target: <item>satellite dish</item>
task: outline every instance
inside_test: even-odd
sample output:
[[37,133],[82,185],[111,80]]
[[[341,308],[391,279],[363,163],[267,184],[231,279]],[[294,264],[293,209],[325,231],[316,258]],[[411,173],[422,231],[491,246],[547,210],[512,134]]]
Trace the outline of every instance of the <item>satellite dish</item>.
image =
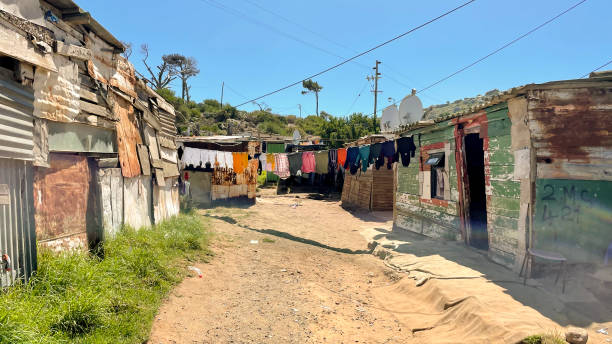
[[381,132],[390,132],[400,127],[400,121],[398,109],[394,104],[385,108],[382,113],[380,125],[381,127]]
[[419,98],[415,95],[411,94],[403,98],[400,104],[399,111],[399,117],[400,125],[405,125],[416,122],[422,119],[423,115],[423,109],[422,104]]

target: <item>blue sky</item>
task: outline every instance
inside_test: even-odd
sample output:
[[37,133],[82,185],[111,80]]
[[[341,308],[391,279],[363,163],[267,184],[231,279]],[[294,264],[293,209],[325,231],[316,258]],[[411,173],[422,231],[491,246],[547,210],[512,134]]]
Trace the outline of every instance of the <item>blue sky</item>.
[[[130,59],[139,71],[145,72],[138,47],[143,43],[149,44],[152,64],[158,62],[162,54],[179,53],[197,58],[201,72],[192,82],[192,99],[199,101],[208,98],[219,99],[223,80],[226,84],[224,101],[236,105],[306,77],[341,61],[341,57],[349,57],[372,47],[463,3],[455,0],[407,1],[312,0],[308,1],[252,0],[130,0],[76,1],[119,39],[134,44],[134,53]],[[420,89],[485,55],[573,5],[579,0],[524,0],[510,1],[478,0],[459,11],[315,79],[324,88],[320,94],[319,108],[340,117],[353,112],[373,113],[373,97],[366,76],[371,74],[376,59],[381,61],[379,109],[389,104],[388,97],[399,101],[413,88]],[[612,31],[609,25],[612,2],[608,0],[589,0],[562,17],[485,61],[421,94],[420,98],[425,106],[477,95],[495,88],[502,90],[528,83],[577,78],[612,59]],[[314,95],[301,95],[301,87],[296,86],[261,100],[278,113],[299,115],[298,103],[304,116],[315,112]],[[240,109],[253,110],[256,105],[248,104]],[[179,82],[174,81],[174,88],[180,95]]]

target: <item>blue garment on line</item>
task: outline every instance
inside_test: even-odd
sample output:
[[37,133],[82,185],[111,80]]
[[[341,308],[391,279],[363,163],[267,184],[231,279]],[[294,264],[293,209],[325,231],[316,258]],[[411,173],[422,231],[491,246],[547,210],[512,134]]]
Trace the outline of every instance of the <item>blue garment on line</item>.
[[361,171],[366,172],[370,164],[370,145],[365,145],[360,147],[359,148],[359,159],[361,163]]
[[353,166],[358,158],[359,154],[359,148],[357,147],[349,147],[347,150],[347,155],[346,160],[344,166],[345,169],[351,169],[351,174],[355,174],[356,173],[356,169],[355,167],[355,172],[352,172],[353,168]]

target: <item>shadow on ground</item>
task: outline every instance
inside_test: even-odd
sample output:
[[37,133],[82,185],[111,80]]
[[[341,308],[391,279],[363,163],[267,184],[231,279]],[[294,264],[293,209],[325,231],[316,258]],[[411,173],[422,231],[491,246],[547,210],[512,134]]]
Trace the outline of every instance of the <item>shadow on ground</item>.
[[349,254],[369,254],[373,251],[369,250],[353,250],[346,248],[339,248],[327,245],[314,240],[298,237],[288,233],[272,229],[259,229],[255,228],[242,224],[238,223],[238,221],[233,218],[229,216],[219,216],[208,214],[201,214],[207,217],[212,218],[226,222],[230,224],[235,225],[248,230],[264,234],[272,235],[277,237],[318,247],[337,252]]

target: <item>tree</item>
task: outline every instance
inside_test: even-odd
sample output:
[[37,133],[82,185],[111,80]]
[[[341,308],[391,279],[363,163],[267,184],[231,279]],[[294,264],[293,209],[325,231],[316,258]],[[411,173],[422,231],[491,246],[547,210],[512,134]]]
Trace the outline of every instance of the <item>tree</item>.
[[177,74],[181,81],[181,98],[185,101],[189,102],[190,98],[189,91],[191,87],[188,84],[188,79],[200,73],[200,71],[197,66],[197,61],[192,57],[186,57],[183,55],[174,53],[174,54],[166,55],[172,65],[176,66]]
[[121,42],[125,49],[121,55],[128,61],[133,51],[133,47],[131,42],[121,41]]
[[304,95],[310,93],[315,93],[316,101],[316,111],[317,117],[319,114],[318,105],[319,99],[318,95],[320,91],[321,91],[323,87],[318,84],[319,83],[313,81],[310,79],[302,81],[303,88],[306,89],[301,92],[303,96]]
[[152,87],[156,90],[159,90],[165,88],[174,80],[175,80],[178,74],[178,68],[173,59],[171,59],[170,55],[166,55],[162,56],[162,64],[154,67],[157,68],[157,72],[154,72],[152,68],[148,65],[147,60],[149,56],[149,49],[147,44],[141,44],[141,52],[144,56],[142,60],[145,66],[151,77],[150,82],[152,83]]

